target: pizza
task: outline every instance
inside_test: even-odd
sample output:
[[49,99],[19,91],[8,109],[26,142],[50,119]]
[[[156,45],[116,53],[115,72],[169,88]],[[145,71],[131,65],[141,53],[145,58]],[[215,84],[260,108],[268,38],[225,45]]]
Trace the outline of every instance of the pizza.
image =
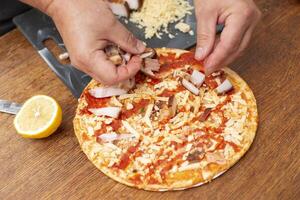
[[194,59],[194,53],[182,50],[161,48],[149,51],[143,55],[144,63],[142,70],[132,79],[114,86],[105,86],[93,80],[87,86],[80,97],[74,120],[74,130],[83,151],[91,162],[106,175],[115,180],[126,185],[146,190],[159,191],[180,190],[197,186],[209,182],[227,170],[239,160],[249,148],[255,136],[258,120],[256,100],[249,86],[234,72],[227,68],[205,77],[202,63]]

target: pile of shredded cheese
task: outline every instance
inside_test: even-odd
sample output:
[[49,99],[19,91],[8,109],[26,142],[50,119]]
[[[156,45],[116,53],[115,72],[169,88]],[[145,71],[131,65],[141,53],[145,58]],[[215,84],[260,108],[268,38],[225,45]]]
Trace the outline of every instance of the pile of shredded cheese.
[[145,39],[152,38],[154,35],[161,39],[162,33],[166,33],[170,35],[167,29],[169,24],[172,23],[178,22],[188,14],[192,14],[191,10],[194,9],[187,0],[144,0],[142,8],[138,11],[131,13],[130,21],[137,24],[139,28],[145,28]]

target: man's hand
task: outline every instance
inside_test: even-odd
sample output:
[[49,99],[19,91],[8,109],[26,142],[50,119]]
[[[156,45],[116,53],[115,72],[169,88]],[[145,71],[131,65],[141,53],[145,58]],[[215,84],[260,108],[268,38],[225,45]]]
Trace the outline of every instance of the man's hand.
[[32,0],[22,0],[25,2],[37,7],[52,17],[62,37],[70,56],[71,61],[74,66],[88,74],[98,81],[109,85],[117,83],[127,79],[135,75],[139,70],[141,66],[141,59],[137,56],[133,56],[132,58],[126,66],[117,67],[108,60],[103,50],[109,42],[115,43],[127,52],[134,54],[139,54],[144,52],[145,48],[144,44],[133,36],[116,18],[112,13],[107,4],[101,0],[49,0],[42,1]]
[[[209,74],[216,70],[217,70],[230,63],[235,59],[242,54],[249,42],[254,28],[262,15],[252,0],[194,0],[197,20],[197,47],[195,57],[199,60],[204,60],[204,65],[206,74]],[[219,38],[216,38],[216,24],[224,24],[225,26]]]

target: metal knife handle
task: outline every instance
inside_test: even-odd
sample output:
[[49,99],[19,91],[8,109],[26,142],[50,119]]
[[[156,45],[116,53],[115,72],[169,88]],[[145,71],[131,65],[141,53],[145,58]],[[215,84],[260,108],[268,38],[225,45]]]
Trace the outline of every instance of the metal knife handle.
[[19,104],[5,100],[0,100],[0,112],[2,112],[12,114],[17,114],[21,108],[22,106],[22,104]]

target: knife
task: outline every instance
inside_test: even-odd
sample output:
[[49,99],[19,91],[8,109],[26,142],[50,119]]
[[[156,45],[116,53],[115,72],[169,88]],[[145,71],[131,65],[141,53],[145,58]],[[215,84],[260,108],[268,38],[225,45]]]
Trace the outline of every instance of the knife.
[[14,115],[18,113],[22,106],[22,104],[20,104],[12,102],[5,100],[1,100],[0,98],[0,112],[8,113],[10,114],[14,114]]

